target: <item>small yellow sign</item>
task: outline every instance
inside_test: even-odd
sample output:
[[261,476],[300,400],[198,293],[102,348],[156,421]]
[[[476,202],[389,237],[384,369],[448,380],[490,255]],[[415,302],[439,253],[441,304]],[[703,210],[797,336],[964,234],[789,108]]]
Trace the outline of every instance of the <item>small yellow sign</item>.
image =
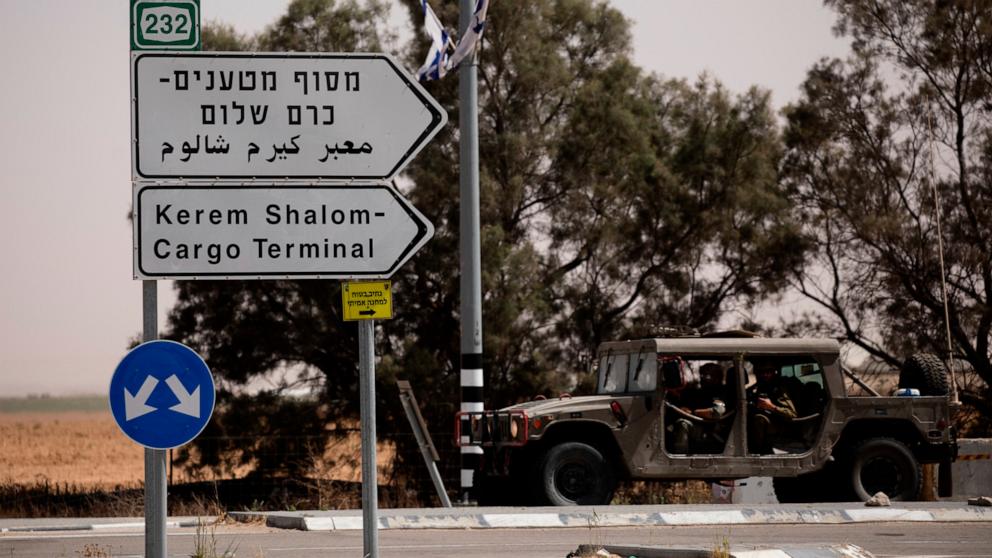
[[342,286],[343,316],[344,321],[392,319],[391,281],[370,281],[368,282],[344,282]]

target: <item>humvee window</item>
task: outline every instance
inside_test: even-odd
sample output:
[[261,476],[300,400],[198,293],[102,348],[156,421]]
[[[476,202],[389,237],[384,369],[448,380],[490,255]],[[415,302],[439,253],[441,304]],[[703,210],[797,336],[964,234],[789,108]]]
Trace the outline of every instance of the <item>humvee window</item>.
[[630,376],[628,384],[631,392],[645,392],[652,391],[656,388],[657,382],[657,362],[654,351],[646,350],[634,356],[630,364]]
[[822,411],[827,399],[823,371],[819,364],[811,359],[810,361],[784,366],[781,373],[793,387],[796,392],[794,396],[798,414],[802,416],[812,415]]
[[632,355],[624,354],[616,354],[608,353],[600,360],[598,388],[597,393],[604,394],[621,393],[625,392],[629,358]]
[[823,374],[819,364],[814,362],[783,366],[781,373],[783,377],[794,377],[798,379],[804,384],[812,382],[818,384],[821,388],[824,387]]

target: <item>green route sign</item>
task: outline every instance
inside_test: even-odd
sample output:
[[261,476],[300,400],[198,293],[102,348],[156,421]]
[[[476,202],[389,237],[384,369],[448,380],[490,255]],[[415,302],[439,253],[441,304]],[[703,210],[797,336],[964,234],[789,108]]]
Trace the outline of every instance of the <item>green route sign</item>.
[[200,28],[200,0],[131,0],[130,16],[131,30],[131,50],[201,50]]

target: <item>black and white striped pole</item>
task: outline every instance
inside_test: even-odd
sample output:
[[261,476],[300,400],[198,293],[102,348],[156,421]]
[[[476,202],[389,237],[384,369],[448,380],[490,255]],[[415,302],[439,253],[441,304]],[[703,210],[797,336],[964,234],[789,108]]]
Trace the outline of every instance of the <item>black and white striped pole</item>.
[[[460,185],[461,349],[461,365],[460,378],[461,400],[460,410],[464,412],[478,412],[483,410],[483,354],[481,312],[481,267],[479,193],[477,59],[475,52],[464,60],[459,67]],[[470,501],[473,484],[473,472],[479,463],[483,449],[473,446],[461,445],[461,501]],[[463,37],[471,24],[476,0],[460,0],[459,28]],[[461,432],[469,432],[468,425],[463,423]]]
[[[466,412],[481,412],[483,408],[482,396],[483,386],[482,353],[465,353],[465,334],[463,330],[460,381],[461,401],[460,410]],[[461,452],[461,475],[462,501],[467,503],[471,498],[474,471],[478,468],[482,453],[482,448],[474,445],[468,445],[468,433],[471,429],[466,417],[461,426],[462,437]]]

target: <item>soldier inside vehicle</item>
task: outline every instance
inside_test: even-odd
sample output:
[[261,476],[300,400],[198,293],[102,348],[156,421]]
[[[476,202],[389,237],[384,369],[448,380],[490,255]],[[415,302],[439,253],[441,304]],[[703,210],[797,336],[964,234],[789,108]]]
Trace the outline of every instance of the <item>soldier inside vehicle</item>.
[[[726,379],[725,366],[717,362],[698,363],[698,371],[699,382],[687,387],[679,393],[673,393],[666,422],[667,446],[669,454],[721,454],[726,444],[726,436],[730,426],[730,419],[734,413],[735,397],[730,384]],[[686,366],[693,366],[697,364],[690,361]]]
[[754,372],[755,382],[746,389],[748,409],[748,446],[750,454],[762,454],[801,453],[808,449],[821,421],[821,413],[826,399],[821,369],[815,361],[755,360],[749,365]]

